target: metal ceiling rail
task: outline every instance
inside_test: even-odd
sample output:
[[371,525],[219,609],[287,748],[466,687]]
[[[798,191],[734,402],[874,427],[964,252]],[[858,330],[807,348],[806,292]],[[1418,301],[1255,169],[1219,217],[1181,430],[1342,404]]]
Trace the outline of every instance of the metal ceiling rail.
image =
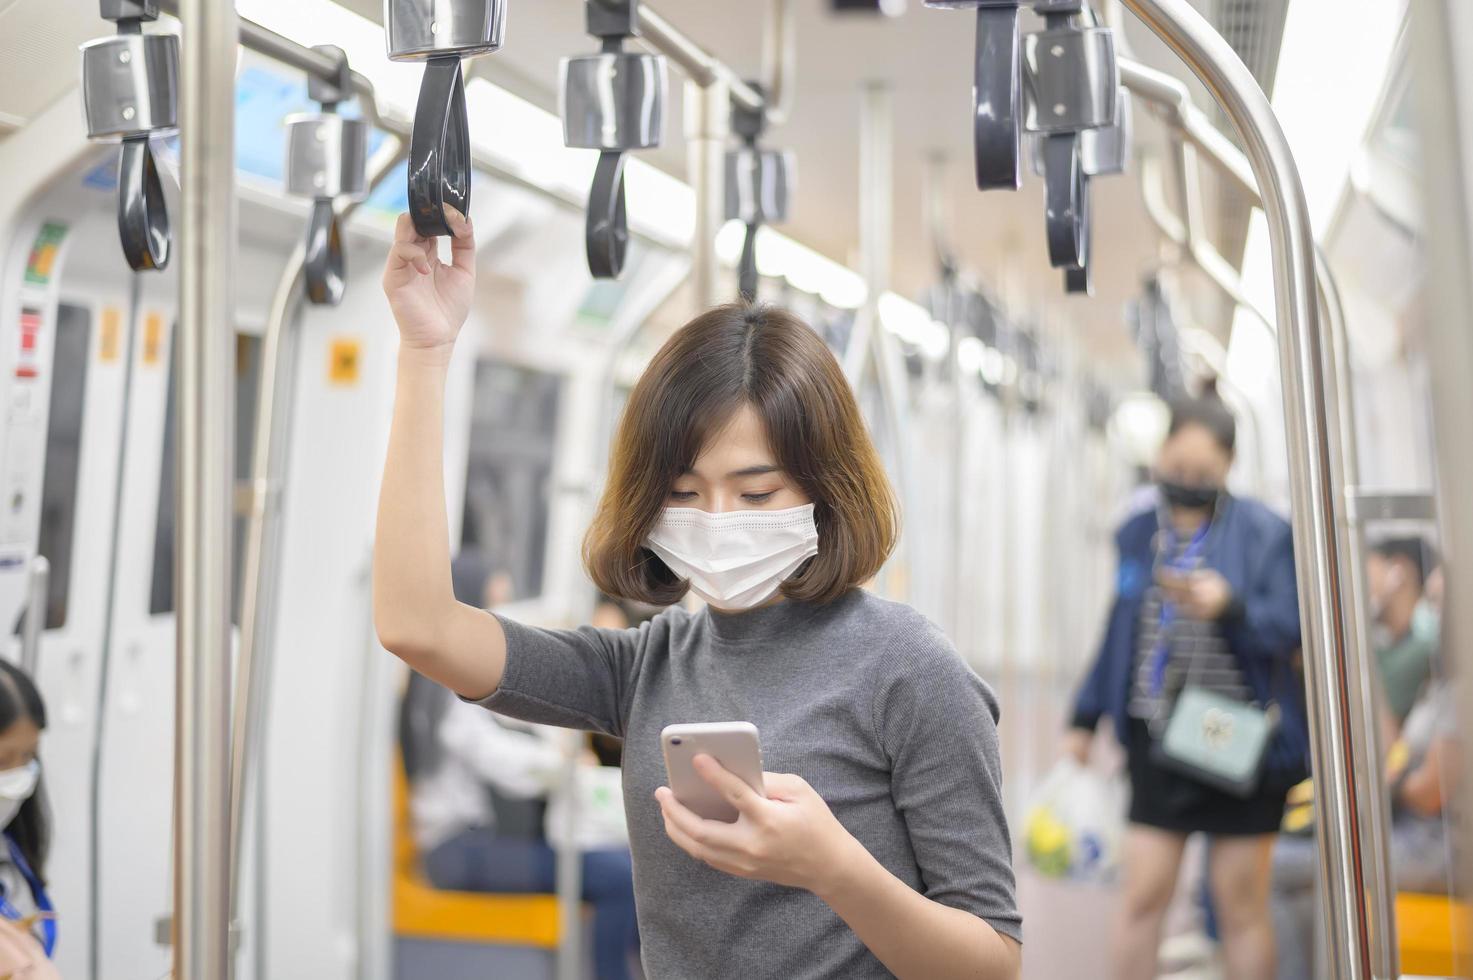
[[1293,523],[1314,776],[1320,884],[1327,906],[1329,975],[1355,980],[1371,977],[1373,933],[1362,855],[1360,808],[1366,791],[1363,774],[1356,770],[1352,742],[1356,713],[1351,701],[1351,638],[1346,616],[1351,598],[1344,575],[1345,556],[1337,523],[1345,507],[1335,494],[1333,468],[1340,459],[1338,406],[1330,392],[1316,285],[1315,251],[1307,205],[1292,151],[1267,98],[1232,48],[1186,0],[1123,0],[1125,4],[1191,68],[1239,130],[1262,199],[1272,246],[1280,358],[1292,495]]

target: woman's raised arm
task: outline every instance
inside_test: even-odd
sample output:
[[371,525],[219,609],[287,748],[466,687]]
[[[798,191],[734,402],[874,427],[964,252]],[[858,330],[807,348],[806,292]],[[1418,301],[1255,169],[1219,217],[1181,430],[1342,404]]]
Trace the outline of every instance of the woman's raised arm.
[[375,627],[381,644],[422,674],[469,698],[484,698],[500,685],[507,645],[500,624],[492,615],[456,601],[451,584],[449,538],[443,474],[444,388],[455,340],[468,312],[475,281],[475,241],[469,220],[446,208],[454,232],[451,264],[439,261],[436,239],[418,237],[407,214],[400,216],[383,277],[383,287],[400,333],[397,382],[392,424],[379,501],[373,561],[373,603]]

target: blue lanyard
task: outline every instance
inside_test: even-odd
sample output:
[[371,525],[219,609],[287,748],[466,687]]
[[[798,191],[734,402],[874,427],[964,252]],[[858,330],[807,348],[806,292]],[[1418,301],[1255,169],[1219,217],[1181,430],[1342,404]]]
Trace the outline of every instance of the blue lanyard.
[[[1153,697],[1160,697],[1164,688],[1166,669],[1170,659],[1170,630],[1176,619],[1176,605],[1162,598],[1161,608],[1156,641],[1150,666],[1150,692]],[[1167,567],[1184,572],[1192,570],[1194,560],[1201,554],[1212,525],[1210,519],[1199,528],[1179,557],[1175,559],[1166,556],[1164,563]],[[1168,526],[1163,531],[1167,536],[1166,555],[1175,550],[1176,542],[1175,534]]]
[[[48,959],[52,957],[57,939],[57,924],[53,906],[39,878],[31,868],[17,844],[9,834],[4,834],[11,860],[28,884],[39,915],[44,951]],[[25,918],[6,896],[0,891],[0,916],[21,923]]]

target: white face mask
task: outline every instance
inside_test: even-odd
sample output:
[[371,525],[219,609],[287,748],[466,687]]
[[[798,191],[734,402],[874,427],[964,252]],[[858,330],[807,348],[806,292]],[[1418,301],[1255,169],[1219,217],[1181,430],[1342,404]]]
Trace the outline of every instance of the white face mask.
[[34,793],[39,779],[39,763],[35,759],[25,765],[12,769],[0,771],[0,829],[7,827],[24,802]]
[[689,581],[691,591],[716,608],[726,610],[750,609],[771,598],[781,586],[804,562],[818,553],[818,536],[812,503],[798,507],[776,511],[743,510],[712,514],[694,508],[666,508],[647,538],[646,545],[678,576]]

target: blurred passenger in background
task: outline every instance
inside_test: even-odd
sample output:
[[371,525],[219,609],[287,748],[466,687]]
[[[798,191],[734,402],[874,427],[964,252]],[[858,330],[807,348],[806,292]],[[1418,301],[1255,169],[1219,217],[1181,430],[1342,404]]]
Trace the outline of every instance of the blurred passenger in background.
[[[548,797],[560,788],[568,760],[556,732],[504,718],[462,701],[440,685],[413,673],[405,701],[405,759],[411,783],[411,810],[416,840],[429,881],[439,889],[496,893],[550,893],[556,891],[555,852],[549,840],[555,827],[561,833],[560,814],[549,815]],[[594,906],[594,955],[597,980],[628,980],[631,960],[639,951],[630,857],[623,826],[621,800],[599,810],[618,817],[617,833],[585,823],[600,816],[580,807],[580,827],[573,840],[582,850],[582,898]],[[488,561],[474,550],[465,550],[452,564],[452,581],[459,600],[489,608],[502,606],[514,598],[514,585],[506,572],[488,573]]]
[[1373,642],[1388,708],[1398,726],[1403,722],[1431,676],[1431,667],[1438,644],[1439,624],[1437,612],[1425,595],[1425,580],[1436,560],[1429,545],[1421,537],[1396,537],[1382,540],[1371,544],[1366,561],[1368,597],[1374,622]]
[[[1455,795],[1459,747],[1454,693],[1450,678],[1439,676],[1428,685],[1408,715],[1388,755],[1386,776],[1392,799],[1391,855],[1395,885],[1398,892],[1445,893],[1451,891],[1450,873],[1454,863],[1447,809]],[[1280,980],[1316,979],[1316,943],[1321,916],[1316,913],[1317,847],[1310,821],[1304,834],[1281,837],[1274,855],[1273,907],[1277,933]]]
[[[1124,880],[1112,948],[1113,977],[1124,980],[1155,978],[1164,918],[1173,896],[1188,835],[1199,831],[1210,835],[1209,876],[1229,979],[1258,980],[1272,975],[1274,931],[1269,914],[1270,855],[1288,791],[1306,772],[1308,741],[1300,681],[1294,666],[1300,631],[1290,526],[1259,502],[1230,495],[1225,486],[1233,461],[1236,430],[1232,413],[1210,390],[1204,397],[1175,404],[1156,468],[1160,506],[1128,518],[1116,534],[1119,557],[1117,593],[1098,656],[1078,696],[1067,750],[1084,762],[1099,719],[1109,717],[1127,754],[1132,799],[1123,856]],[[1181,693],[1189,686],[1278,716],[1277,726],[1262,758],[1262,776],[1245,794],[1223,790],[1165,758],[1161,744]]]
[[27,673],[10,663],[0,659],[0,827],[4,828],[5,847],[0,850],[0,963],[0,976],[45,980],[59,976],[49,963],[57,942],[58,928],[45,886],[45,867],[51,835],[50,816],[42,782],[38,751],[40,735],[46,726],[46,713],[40,694]]

